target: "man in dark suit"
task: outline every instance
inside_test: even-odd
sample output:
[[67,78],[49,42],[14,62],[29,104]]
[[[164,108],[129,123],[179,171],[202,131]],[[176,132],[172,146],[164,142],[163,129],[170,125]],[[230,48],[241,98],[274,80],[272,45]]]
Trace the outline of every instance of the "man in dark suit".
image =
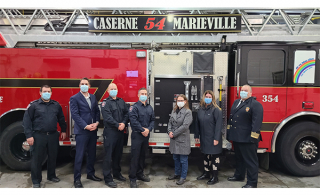
[[257,154],[258,144],[261,139],[260,133],[260,129],[262,124],[263,118],[263,108],[261,104],[252,97],[252,88],[248,85],[244,85],[241,89],[240,95],[241,99],[235,100],[231,109],[230,116],[227,127],[228,131],[228,140],[233,141],[234,148],[236,160],[236,168],[234,176],[228,178],[228,181],[243,181],[245,177],[245,173],[247,168],[247,184],[242,188],[256,188],[258,179],[258,171],[259,167]]
[[84,154],[87,152],[87,179],[90,179],[94,181],[102,181],[102,179],[95,176],[94,161],[95,163],[96,153],[97,131],[97,127],[99,123],[100,117],[100,112],[98,107],[98,103],[95,96],[87,92],[90,87],[90,82],[88,78],[82,78],[80,81],[80,92],[76,94],[70,98],[70,102],[71,116],[75,122],[74,126],[74,130],[76,142],[76,153],[74,167],[74,184],[76,188],[82,188],[81,177],[81,168]]

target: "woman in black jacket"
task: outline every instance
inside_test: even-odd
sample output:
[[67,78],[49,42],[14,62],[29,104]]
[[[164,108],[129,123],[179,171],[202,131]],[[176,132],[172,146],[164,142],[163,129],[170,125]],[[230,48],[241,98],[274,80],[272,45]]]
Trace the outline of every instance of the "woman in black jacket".
[[[222,132],[221,134],[222,126],[222,112],[218,105],[216,104],[215,100],[215,96],[211,90],[207,90],[203,95],[200,104],[200,108],[198,111],[197,116],[195,136],[195,141],[199,143],[199,134],[200,136],[200,147],[201,151],[204,155],[204,171],[202,175],[196,178],[198,180],[202,180],[207,178],[210,180],[206,183],[209,185],[212,185],[218,182],[218,167],[220,163],[220,159],[219,156],[222,151]],[[210,178],[210,172],[212,175]]]

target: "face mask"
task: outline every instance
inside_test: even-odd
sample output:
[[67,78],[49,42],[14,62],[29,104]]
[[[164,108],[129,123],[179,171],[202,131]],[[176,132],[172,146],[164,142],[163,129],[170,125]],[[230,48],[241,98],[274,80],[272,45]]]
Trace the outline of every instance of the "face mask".
[[109,96],[110,95],[112,97],[116,97],[118,91],[116,90],[110,90]]
[[185,102],[177,102],[177,106],[180,108],[182,108],[185,104]]
[[147,100],[147,96],[145,95],[140,95],[140,99],[139,97],[140,101],[145,102]]
[[89,85],[81,85],[80,88],[81,91],[85,93],[88,92],[89,87],[87,86]]
[[42,93],[41,97],[45,100],[49,100],[51,96],[51,93],[45,92],[43,93]]
[[212,102],[212,98],[205,98],[205,102],[206,104],[210,104]]
[[242,99],[246,99],[248,95],[248,92],[244,91],[240,91],[240,96]]

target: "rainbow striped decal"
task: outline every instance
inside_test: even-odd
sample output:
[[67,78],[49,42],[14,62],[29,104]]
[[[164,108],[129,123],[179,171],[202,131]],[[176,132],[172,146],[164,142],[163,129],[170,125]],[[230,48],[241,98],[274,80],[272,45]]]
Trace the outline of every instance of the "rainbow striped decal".
[[294,83],[298,83],[299,79],[300,78],[302,73],[308,68],[314,66],[315,66],[315,59],[311,59],[313,60],[310,60],[302,64],[296,71],[294,75]]

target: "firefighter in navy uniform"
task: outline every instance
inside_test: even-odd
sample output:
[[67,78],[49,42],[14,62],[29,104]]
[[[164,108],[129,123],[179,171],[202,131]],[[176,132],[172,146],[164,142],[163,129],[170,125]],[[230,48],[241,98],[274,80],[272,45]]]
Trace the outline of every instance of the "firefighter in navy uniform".
[[55,172],[57,155],[59,146],[59,133],[57,130],[57,124],[58,122],[61,129],[61,136],[63,140],[66,138],[66,131],[67,125],[63,114],[62,109],[59,103],[55,101],[50,99],[52,92],[51,87],[47,85],[43,85],[40,89],[41,98],[30,103],[24,115],[23,120],[24,133],[25,133],[28,144],[31,146],[31,177],[34,188],[40,188],[40,184],[42,180],[42,162],[44,161],[46,152],[48,156],[47,165],[47,178],[49,181],[58,182],[60,181]]
[[[116,84],[111,83],[108,88],[109,97],[102,101],[102,107],[101,111],[103,116],[104,122],[104,134],[103,132],[104,140],[105,156],[103,164],[103,172],[105,183],[107,186],[115,188],[117,185],[113,180],[113,178],[122,181],[126,181],[126,178],[122,176],[121,171],[120,163],[123,151],[124,131],[125,127],[128,122],[129,115],[127,106],[122,98],[117,97],[118,89]],[[113,176],[112,178],[111,171],[111,167],[113,172]]]
[[151,181],[148,176],[144,175],[143,170],[145,166],[145,154],[148,147],[149,141],[149,134],[154,127],[154,118],[155,120],[153,108],[147,103],[147,91],[145,88],[141,88],[138,92],[139,101],[134,104],[134,105],[130,107],[129,114],[130,124],[132,129],[131,140],[131,159],[129,175],[130,181],[130,188],[137,188],[136,179],[141,180],[147,182]]
[[240,95],[242,99],[237,99],[233,104],[231,110],[227,128],[228,134],[228,140],[233,141],[234,148],[236,160],[236,168],[234,176],[228,178],[228,181],[243,181],[245,177],[246,169],[247,171],[247,184],[242,188],[256,188],[258,179],[258,171],[259,167],[257,154],[258,144],[261,139],[260,130],[262,124],[263,118],[263,108],[261,104],[252,97],[252,88],[248,85],[244,85],[241,89]]

